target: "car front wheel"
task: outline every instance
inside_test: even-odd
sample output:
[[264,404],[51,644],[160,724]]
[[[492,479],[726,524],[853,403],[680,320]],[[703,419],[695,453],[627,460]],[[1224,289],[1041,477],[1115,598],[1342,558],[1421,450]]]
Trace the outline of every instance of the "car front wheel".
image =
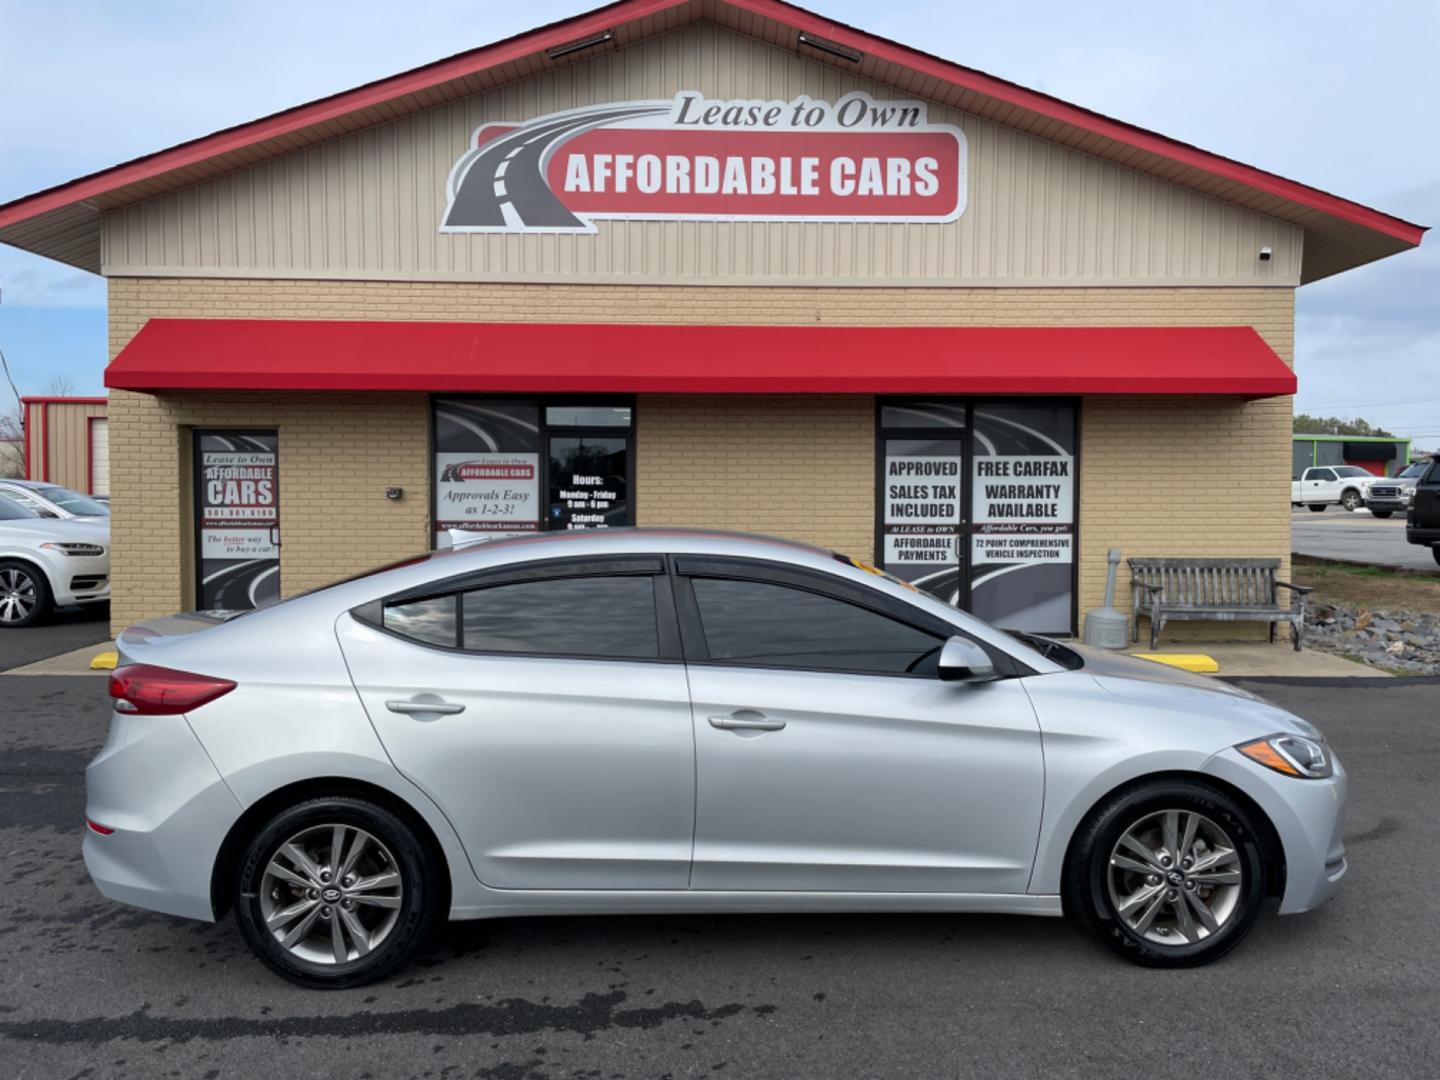
[[0,628],[24,628],[43,620],[52,608],[52,600],[48,584],[43,574],[26,563],[14,561],[0,562]]
[[1381,519],[1389,519],[1392,515],[1393,511],[1383,510],[1372,510],[1371,513],[1373,517]]
[[407,960],[423,942],[435,918],[438,896],[438,871],[413,828],[389,810],[358,798],[337,797],[310,799],[275,815],[260,828],[244,852],[234,905],[241,934],[260,960],[285,979],[314,989],[355,987],[382,978]]
[[1440,564],[1440,545],[1435,545],[1431,547],[1432,557],[1437,564]]
[[1095,810],[1077,836],[1065,871],[1065,910],[1111,948],[1134,963],[1156,967],[1191,967],[1214,961],[1234,948],[1252,928],[1262,908],[1265,892],[1265,859],[1255,826],[1244,809],[1225,793],[1202,782],[1183,780],[1154,781],[1120,794]]
[[1363,503],[1363,499],[1357,491],[1351,489],[1345,491],[1342,495],[1340,502],[1343,509],[1352,512],[1358,509]]

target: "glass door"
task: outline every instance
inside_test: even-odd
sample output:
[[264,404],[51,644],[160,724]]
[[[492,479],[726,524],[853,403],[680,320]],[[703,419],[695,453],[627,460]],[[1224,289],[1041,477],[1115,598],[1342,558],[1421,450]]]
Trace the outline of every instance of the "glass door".
[[633,524],[629,495],[631,462],[631,441],[628,436],[607,434],[567,434],[551,434],[548,440],[548,466],[549,500],[546,528],[552,530],[596,529]]
[[202,610],[248,610],[279,599],[280,526],[278,492],[278,434],[274,431],[196,431],[194,435],[194,464],[196,529],[197,607]]

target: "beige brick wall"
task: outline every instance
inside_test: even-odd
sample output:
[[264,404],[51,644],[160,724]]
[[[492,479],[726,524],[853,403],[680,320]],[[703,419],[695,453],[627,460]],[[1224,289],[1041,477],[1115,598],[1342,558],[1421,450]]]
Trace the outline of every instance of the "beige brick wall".
[[[811,325],[1250,325],[1288,362],[1293,355],[1293,290],[1281,288],[870,289],[582,286],[117,278],[110,281],[110,343],[112,356],[152,317],[206,317],[492,321],[679,322]],[[181,498],[183,428],[205,425],[279,427],[282,494],[282,588],[287,594],[422,548],[428,541],[428,419],[424,395],[116,394],[111,403],[112,481],[116,544],[113,619],[117,626],[188,604],[188,494]],[[1107,548],[1119,547],[1128,555],[1261,555],[1288,558],[1289,398],[1250,403],[1227,399],[1095,398],[1083,402],[1081,443],[1080,610],[1101,602]],[[641,524],[716,525],[794,536],[868,556],[873,546],[873,400],[866,398],[646,396],[639,403],[636,503]],[[1177,627],[1175,636],[1263,633],[1243,625]],[[384,486],[405,486],[405,501],[388,503]]]
[[873,545],[874,470],[874,398],[851,396],[656,396],[641,396],[637,403],[637,524],[735,528],[807,541],[869,559]]
[[[156,396],[116,391],[111,394],[112,481],[112,625],[116,630],[138,620],[195,606],[189,432],[195,428],[274,428],[279,434],[281,549],[281,591],[289,595],[424,549],[429,545],[428,400],[422,394],[323,394],[184,393]],[[404,498],[397,502],[385,498],[386,486],[404,487]]]

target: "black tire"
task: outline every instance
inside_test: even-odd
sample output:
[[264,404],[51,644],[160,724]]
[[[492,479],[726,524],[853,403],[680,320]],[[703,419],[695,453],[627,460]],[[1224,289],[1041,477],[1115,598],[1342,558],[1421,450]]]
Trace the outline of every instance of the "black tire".
[[1341,494],[1340,504],[1343,509],[1348,512],[1352,512],[1363,506],[1363,499],[1358,491],[1354,489],[1347,489]]
[[[409,959],[426,938],[437,916],[442,871],[415,830],[390,810],[358,798],[340,796],[309,799],[280,812],[263,824],[243,851],[234,900],[238,927],[248,946],[265,965],[284,978],[307,988],[338,989],[360,986],[385,977]],[[312,961],[286,948],[267,927],[262,904],[268,902],[260,894],[267,867],[286,842],[307,830],[336,825],[363,830],[384,846],[400,878],[400,904],[393,923],[373,951],[342,963]],[[339,915],[339,904],[325,908],[329,920]],[[271,892],[278,887],[272,877]]]
[[1371,513],[1373,517],[1381,519],[1387,519],[1391,517],[1394,511],[1384,510],[1372,510]]
[[1309,510],[1313,512],[1323,512],[1327,509],[1327,504],[1320,503],[1322,504],[1308,504]]
[[[0,629],[19,629],[35,625],[47,618],[53,609],[53,599],[49,585],[44,573],[31,564],[18,560],[0,561]],[[28,613],[12,618],[6,618],[6,612],[16,610],[6,603],[6,596],[16,590],[18,599],[34,595]]]
[[[1152,967],[1195,967],[1219,959],[1240,943],[1258,918],[1265,900],[1266,862],[1257,830],[1246,811],[1224,792],[1199,780],[1178,778],[1147,782],[1111,796],[1085,819],[1072,842],[1064,872],[1062,891],[1066,913],[1114,951],[1135,964]],[[1111,854],[1125,832],[1148,817],[1168,809],[1199,814],[1218,825],[1233,842],[1243,880],[1236,887],[1233,907],[1217,931],[1188,944],[1162,945],[1138,933],[1118,915],[1109,884]]]
[[1440,564],[1440,545],[1435,545],[1431,547],[1432,557],[1437,564]]

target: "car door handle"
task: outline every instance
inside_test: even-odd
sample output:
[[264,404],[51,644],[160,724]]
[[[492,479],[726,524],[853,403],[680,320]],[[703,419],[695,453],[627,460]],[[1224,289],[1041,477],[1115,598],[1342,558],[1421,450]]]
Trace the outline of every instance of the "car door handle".
[[778,731],[786,728],[786,721],[769,718],[763,714],[752,710],[742,710],[732,714],[709,717],[709,723],[714,728],[726,730]]
[[437,699],[433,700],[390,700],[385,703],[388,710],[398,714],[415,715],[452,715],[461,713],[466,710],[463,704],[452,703]]

